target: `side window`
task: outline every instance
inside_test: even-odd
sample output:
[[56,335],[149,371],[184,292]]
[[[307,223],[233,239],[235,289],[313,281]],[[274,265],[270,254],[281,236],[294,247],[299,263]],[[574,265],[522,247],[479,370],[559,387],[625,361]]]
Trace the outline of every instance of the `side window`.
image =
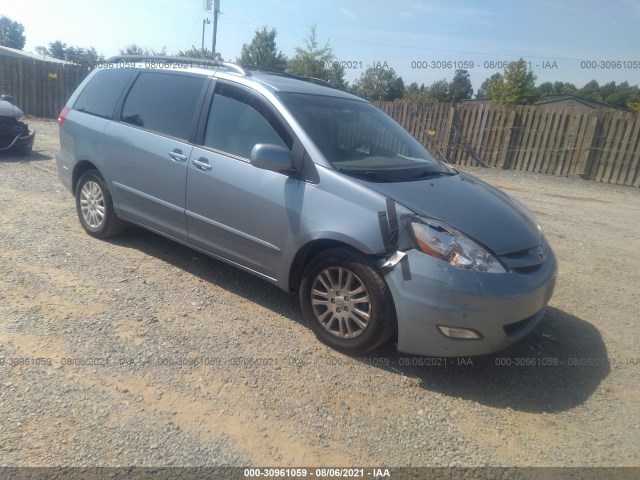
[[214,95],[205,133],[204,145],[222,151],[244,158],[249,158],[254,145],[261,143],[272,144],[287,147],[284,141],[267,120],[257,111],[246,103],[218,93]]
[[102,70],[96,73],[85,87],[76,100],[73,107],[76,110],[91,114],[105,118],[111,118],[126,85],[133,75],[133,70],[127,69],[115,69],[111,70]]
[[188,139],[194,117],[200,106],[199,102],[206,79],[192,76],[150,72],[142,72],[138,78],[129,93],[124,103],[121,121],[163,134],[183,139]]

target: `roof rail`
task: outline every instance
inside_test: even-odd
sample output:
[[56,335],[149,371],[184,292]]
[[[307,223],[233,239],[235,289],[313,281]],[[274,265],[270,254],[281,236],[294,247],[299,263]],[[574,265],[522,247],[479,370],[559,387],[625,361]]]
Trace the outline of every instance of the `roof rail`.
[[313,77],[302,76],[290,73],[285,71],[272,68],[268,67],[264,67],[257,66],[249,69],[258,72],[263,72],[294,79],[305,81],[327,87],[334,88],[331,84],[324,80]]
[[151,55],[117,55],[108,59],[107,62],[132,62],[155,61],[170,63],[175,63],[179,62],[196,64],[193,66],[200,66],[206,68],[222,67],[244,76],[251,76],[251,72],[244,68],[233,63],[202,58],[183,57],[177,56]]

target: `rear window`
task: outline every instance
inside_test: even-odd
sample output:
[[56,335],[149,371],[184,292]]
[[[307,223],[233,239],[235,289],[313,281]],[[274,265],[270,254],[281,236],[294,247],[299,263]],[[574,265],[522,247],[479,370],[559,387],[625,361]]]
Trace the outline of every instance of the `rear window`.
[[137,78],[124,103],[121,121],[159,133],[186,140],[188,139],[194,117],[201,106],[200,99],[207,79],[201,77],[163,73],[144,72]]
[[105,118],[111,118],[126,85],[133,75],[133,71],[129,69],[114,69],[112,70],[102,70],[96,73],[81,92],[73,106],[74,109],[80,111]]

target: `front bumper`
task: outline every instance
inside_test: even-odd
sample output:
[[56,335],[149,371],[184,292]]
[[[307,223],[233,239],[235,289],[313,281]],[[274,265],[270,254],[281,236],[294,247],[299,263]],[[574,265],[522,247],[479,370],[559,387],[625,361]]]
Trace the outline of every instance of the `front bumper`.
[[20,132],[5,130],[7,131],[0,131],[0,152],[12,149],[12,150],[23,151],[31,151],[35,137],[35,131],[28,133]]
[[[408,264],[410,275],[398,264],[384,276],[394,299],[398,323],[398,351],[406,353],[450,357],[483,355],[504,349],[526,336],[542,319],[547,304],[554,290],[558,262],[550,248],[545,260],[536,271],[523,274],[514,272],[504,273],[484,273],[461,270],[415,250],[408,251],[405,260]],[[482,338],[461,340],[447,337],[438,329],[437,325],[471,329],[481,334]]]

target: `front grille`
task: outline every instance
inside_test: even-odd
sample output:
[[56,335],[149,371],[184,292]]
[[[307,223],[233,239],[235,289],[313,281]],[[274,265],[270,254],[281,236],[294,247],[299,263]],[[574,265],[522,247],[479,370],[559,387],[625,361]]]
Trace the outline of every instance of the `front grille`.
[[499,260],[511,270],[523,274],[532,273],[536,271],[541,267],[548,255],[548,245],[544,237],[541,237],[541,241],[539,245],[531,248],[505,254],[498,256]]

